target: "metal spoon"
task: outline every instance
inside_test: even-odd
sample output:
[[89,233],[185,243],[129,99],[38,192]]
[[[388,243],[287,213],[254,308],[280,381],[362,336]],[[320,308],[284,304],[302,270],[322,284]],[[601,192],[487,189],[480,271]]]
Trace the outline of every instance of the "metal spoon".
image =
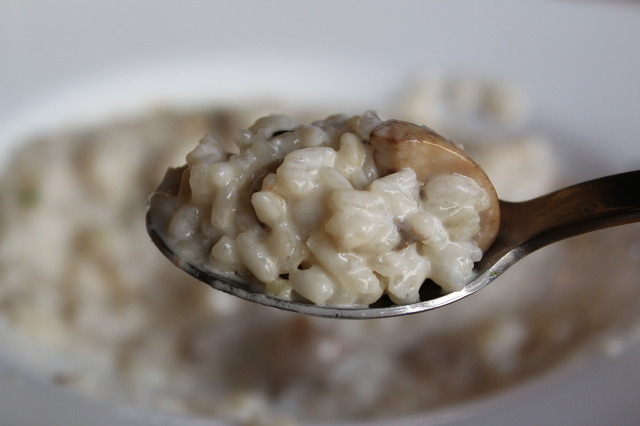
[[390,317],[417,313],[441,307],[473,294],[486,286],[519,260],[536,250],[555,242],[580,234],[601,229],[640,221],[640,170],[605,177],[578,184],[525,202],[512,202],[500,201],[501,222],[499,232],[495,241],[476,265],[477,278],[465,286],[462,290],[408,305],[396,305],[391,302],[377,302],[374,306],[353,308],[320,306],[302,301],[285,301],[263,293],[260,286],[247,282],[238,276],[214,273],[200,265],[189,262],[181,258],[168,246],[162,236],[166,220],[158,209],[154,209],[155,199],[168,195],[175,196],[178,190],[182,169],[171,169],[150,200],[150,207],[146,216],[148,233],[160,251],[178,267],[214,288],[257,303],[282,309],[316,316],[342,318],[367,319]]

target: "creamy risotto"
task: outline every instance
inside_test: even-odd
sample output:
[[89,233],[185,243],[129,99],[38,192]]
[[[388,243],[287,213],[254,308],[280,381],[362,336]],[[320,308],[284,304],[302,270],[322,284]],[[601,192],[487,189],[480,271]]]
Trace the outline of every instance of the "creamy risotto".
[[[155,249],[144,228],[146,201],[167,167],[182,165],[186,154],[203,134],[212,133],[220,141],[232,141],[234,129],[246,127],[272,110],[287,111],[286,105],[242,106],[193,111],[158,111],[93,126],[43,134],[25,142],[8,163],[0,181],[0,327],[4,348],[16,348],[21,363],[57,384],[97,397],[158,410],[219,419],[238,424],[275,424],[403,416],[453,404],[515,384],[550,367],[612,325],[637,319],[640,266],[627,255],[639,242],[637,226],[593,234],[547,248],[524,260],[483,291],[448,307],[420,315],[365,321],[347,321],[313,318],[261,306],[213,290],[174,267]],[[462,86],[456,80],[429,81],[388,114],[403,120],[430,124],[436,131],[464,144],[466,150],[483,166],[502,198],[514,200],[536,196],[559,187],[558,154],[547,141],[521,127],[522,118],[509,91],[488,82],[467,79]],[[327,115],[327,111],[290,112],[299,123]],[[207,142],[191,159],[202,161]],[[592,247],[611,247],[604,253]],[[409,180],[411,172],[400,173]]]
[[499,208],[495,190],[482,170],[458,147],[425,127],[395,120],[383,121],[372,111],[359,116],[336,115],[310,124],[301,124],[285,115],[271,115],[258,119],[254,125],[237,133],[235,141],[240,153],[230,153],[214,135],[207,135],[188,156],[180,193],[155,197],[150,209],[176,210],[165,229],[161,230],[172,250],[186,260],[212,269],[237,273],[242,277],[264,283],[266,293],[288,300],[301,297],[319,305],[361,306],[375,303],[384,293],[398,305],[420,301],[419,289],[430,278],[447,292],[459,290],[473,278],[473,265],[495,238],[499,222]]

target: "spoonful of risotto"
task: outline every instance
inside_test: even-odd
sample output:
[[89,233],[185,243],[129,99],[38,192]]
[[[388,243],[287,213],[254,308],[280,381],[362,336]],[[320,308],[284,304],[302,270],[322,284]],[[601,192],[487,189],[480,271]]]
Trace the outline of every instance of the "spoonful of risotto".
[[516,203],[500,201],[488,177],[463,149],[426,127],[396,120],[382,121],[374,111],[357,117],[333,116],[308,124],[300,124],[288,116],[274,115],[259,119],[250,129],[238,131],[233,152],[212,135],[205,136],[187,157],[187,165],[169,171],[150,199],[146,220],[149,234],[160,251],[178,267],[216,289],[269,306],[311,315],[344,318],[380,318],[416,313],[443,306],[479,291],[521,258],[543,246],[584,232],[640,221],[640,171],[606,177],[567,188],[529,201]]

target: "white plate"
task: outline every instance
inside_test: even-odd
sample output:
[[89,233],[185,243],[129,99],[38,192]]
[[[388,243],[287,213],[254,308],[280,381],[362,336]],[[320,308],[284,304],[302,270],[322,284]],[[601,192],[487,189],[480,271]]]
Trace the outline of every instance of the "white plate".
[[[37,128],[57,127],[67,120],[99,120],[108,112],[122,114],[159,101],[230,100],[259,93],[284,96],[295,102],[308,98],[352,100],[355,108],[380,108],[416,69],[470,70],[520,81],[532,95],[535,122],[543,122],[561,134],[570,134],[586,158],[599,158],[599,169],[584,168],[583,178],[640,167],[640,121],[636,116],[640,108],[640,43],[640,7],[632,3],[523,1],[517,2],[343,2],[332,0],[314,4],[290,1],[210,4],[206,2],[142,2],[125,8],[112,3],[97,5],[78,1],[3,3],[0,7],[0,118],[0,160],[4,159],[11,142]],[[466,423],[470,415],[476,425],[539,424],[635,424],[640,415],[636,397],[640,391],[640,349],[636,345],[618,357],[588,364],[589,368],[516,394],[486,405],[484,401],[429,416],[429,422]],[[112,409],[43,384],[5,364],[0,365],[0,424],[66,425],[71,424],[178,424],[181,419],[141,417],[135,410]],[[228,80],[226,85],[202,86],[208,78]],[[424,419],[409,419],[405,424],[424,424]],[[500,408],[488,413],[487,406]]]

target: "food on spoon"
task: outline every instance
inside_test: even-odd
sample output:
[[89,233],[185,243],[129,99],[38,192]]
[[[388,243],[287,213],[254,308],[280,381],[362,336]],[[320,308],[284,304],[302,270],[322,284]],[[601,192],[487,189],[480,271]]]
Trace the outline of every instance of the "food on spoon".
[[499,226],[499,207],[496,192],[485,174],[462,149],[426,127],[396,120],[382,121],[374,111],[358,116],[335,115],[311,124],[301,124],[284,115],[272,115],[261,118],[249,129],[238,132],[235,139],[240,153],[230,153],[216,137],[207,134],[187,158],[178,195],[163,193],[153,198],[150,207],[169,217],[167,228],[161,231],[166,244],[185,261],[214,271],[235,274],[249,281],[262,283],[266,293],[285,299],[303,298],[315,304],[338,306],[367,306],[386,295],[398,305],[420,301],[419,291],[425,280],[432,280],[446,292],[457,291],[473,278],[473,265],[494,240]]
[[374,149],[374,160],[381,173],[386,174],[393,173],[408,167],[414,171],[419,182],[424,183],[437,176],[454,174],[469,178],[482,188],[489,199],[489,208],[478,209],[480,230],[473,239],[480,249],[484,251],[488,249],[496,238],[500,221],[499,203],[496,191],[487,175],[478,165],[461,147],[457,146],[429,128],[397,120],[391,120],[374,129],[370,136],[370,142]]

